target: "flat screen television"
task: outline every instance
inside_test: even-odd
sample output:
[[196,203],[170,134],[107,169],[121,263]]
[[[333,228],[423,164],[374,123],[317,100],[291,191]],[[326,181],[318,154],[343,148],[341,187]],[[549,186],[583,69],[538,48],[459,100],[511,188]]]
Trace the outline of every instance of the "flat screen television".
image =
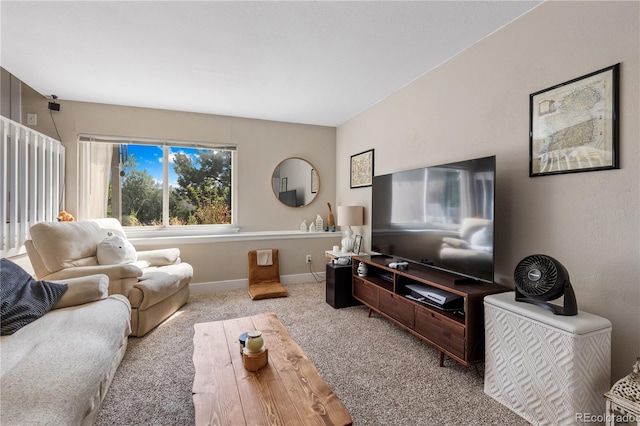
[[495,184],[495,156],[474,159],[375,176],[372,183],[372,231],[371,243],[372,251],[391,257],[396,261],[408,261],[425,265],[454,274],[464,280],[472,279],[481,282],[494,283],[494,228]]

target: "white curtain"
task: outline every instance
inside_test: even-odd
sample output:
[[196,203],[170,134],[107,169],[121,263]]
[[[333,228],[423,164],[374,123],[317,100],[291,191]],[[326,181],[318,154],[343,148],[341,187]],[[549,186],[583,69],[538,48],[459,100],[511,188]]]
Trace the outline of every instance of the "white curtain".
[[80,200],[79,207],[79,219],[105,218],[107,214],[108,194],[112,156],[113,151],[112,144],[108,143],[99,143],[81,142],[79,144],[80,152],[79,159],[81,167],[79,167],[80,174],[79,179],[79,196]]

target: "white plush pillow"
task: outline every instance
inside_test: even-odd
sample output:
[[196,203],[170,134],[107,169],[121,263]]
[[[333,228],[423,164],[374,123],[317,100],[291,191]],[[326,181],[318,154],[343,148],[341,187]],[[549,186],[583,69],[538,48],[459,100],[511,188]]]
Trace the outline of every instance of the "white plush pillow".
[[486,251],[492,247],[493,243],[493,234],[491,228],[486,227],[478,231],[473,234],[470,241],[470,248],[477,250],[482,250]]
[[99,264],[118,264],[135,262],[137,259],[137,254],[133,245],[124,238],[114,235],[110,235],[98,244],[97,249],[97,259]]

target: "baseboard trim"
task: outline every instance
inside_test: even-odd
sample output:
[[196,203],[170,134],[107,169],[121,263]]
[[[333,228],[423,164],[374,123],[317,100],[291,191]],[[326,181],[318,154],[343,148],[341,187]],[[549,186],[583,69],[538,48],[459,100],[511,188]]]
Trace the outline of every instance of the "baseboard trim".
[[[248,288],[248,279],[238,279],[236,280],[231,280],[210,282],[198,283],[190,283],[190,291],[192,295],[207,294],[224,291],[244,289]],[[280,282],[284,285],[314,282],[320,280],[324,281],[326,277],[325,272],[319,272],[314,274],[309,273],[288,275],[282,275]]]

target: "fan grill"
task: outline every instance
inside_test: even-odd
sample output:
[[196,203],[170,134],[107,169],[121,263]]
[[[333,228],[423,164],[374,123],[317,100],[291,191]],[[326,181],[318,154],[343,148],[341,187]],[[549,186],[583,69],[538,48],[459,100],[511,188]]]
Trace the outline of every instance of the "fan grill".
[[515,273],[518,287],[522,293],[533,296],[540,296],[552,289],[558,277],[558,271],[554,263],[546,256],[533,255],[523,260],[517,267]]

